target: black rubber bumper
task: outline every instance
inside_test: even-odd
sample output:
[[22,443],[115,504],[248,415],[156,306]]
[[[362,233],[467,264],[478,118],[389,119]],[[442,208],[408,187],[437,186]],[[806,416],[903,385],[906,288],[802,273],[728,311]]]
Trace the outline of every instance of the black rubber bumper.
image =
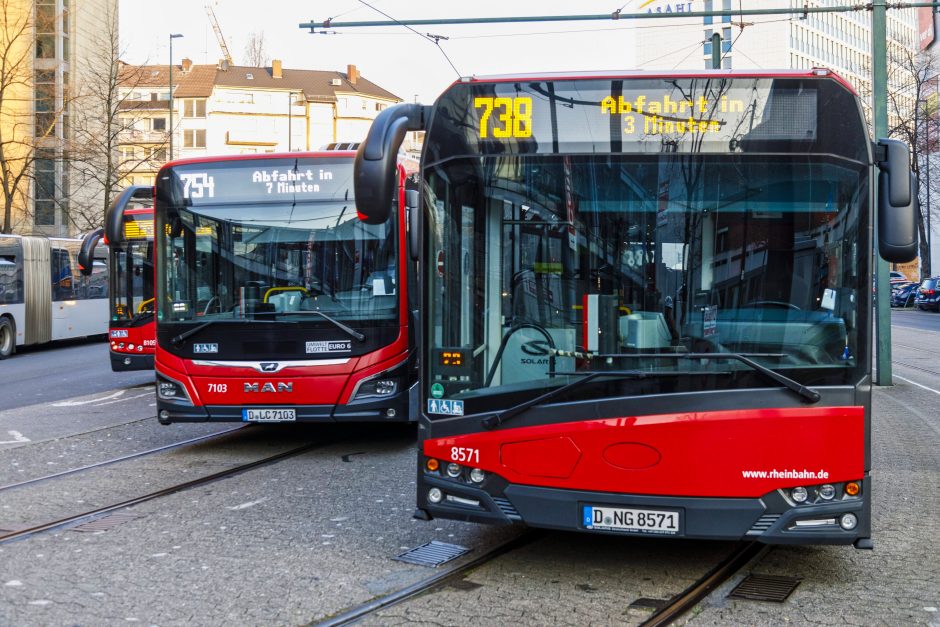
[[[663,537],[721,540],[754,540],[769,544],[829,544],[846,545],[870,538],[870,506],[867,499],[858,498],[821,504],[793,505],[776,490],[760,498],[702,498],[615,494],[518,485],[501,485],[498,477],[487,478],[482,488],[433,476],[421,476],[418,486],[418,508],[432,517],[493,524],[521,523],[531,527],[619,535],[653,535]],[[667,535],[612,531],[588,530],[583,524],[583,512],[586,505],[679,511],[680,533]],[[844,530],[837,522],[847,512],[856,515],[859,524],[852,530]],[[438,487],[445,496],[440,503],[432,504],[427,499],[428,489]],[[823,519],[834,523],[809,527],[796,525],[797,521],[815,521]],[[863,494],[870,494],[870,480],[863,481]],[[474,506],[465,501],[477,501],[480,505]],[[498,489],[499,497],[490,493]]]
[[[360,401],[345,405],[269,406],[266,407],[291,408],[296,409],[296,421],[290,422],[328,423],[363,422],[405,423],[410,421],[408,409],[408,391],[378,400]],[[244,422],[242,410],[243,406],[191,406],[167,402],[157,399],[158,416],[161,423],[168,424],[175,422]]]
[[112,371],[116,372],[142,370],[154,370],[154,354],[140,354],[120,353],[109,350]]

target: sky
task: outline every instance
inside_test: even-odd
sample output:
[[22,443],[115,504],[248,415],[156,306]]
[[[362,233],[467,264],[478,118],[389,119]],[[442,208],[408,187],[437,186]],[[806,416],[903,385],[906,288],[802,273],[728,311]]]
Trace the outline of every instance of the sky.
[[[441,0],[367,0],[374,9],[357,0],[270,0],[265,3],[246,0],[221,0],[215,3],[215,12],[235,63],[243,63],[246,42],[252,32],[263,32],[269,57],[282,59],[285,68],[345,71],[348,64],[356,65],[361,75],[406,100],[430,103],[459,76],[547,71],[620,70],[636,66],[627,22],[606,21],[523,24],[416,27],[417,34],[402,26],[340,29],[337,34],[311,34],[297,25],[302,22],[384,20],[381,10],[396,19],[539,15],[609,14],[621,8],[625,13],[673,3],[677,0],[515,0],[478,0],[472,4]],[[132,63],[169,63],[168,36],[171,32],[184,35],[172,43],[175,63],[188,56],[196,63],[214,63],[223,57],[202,3],[191,0],[163,0],[157,4],[140,0],[120,0],[121,37],[125,60]],[[701,28],[701,18],[671,21],[670,28]],[[425,34],[446,36],[438,48]]]

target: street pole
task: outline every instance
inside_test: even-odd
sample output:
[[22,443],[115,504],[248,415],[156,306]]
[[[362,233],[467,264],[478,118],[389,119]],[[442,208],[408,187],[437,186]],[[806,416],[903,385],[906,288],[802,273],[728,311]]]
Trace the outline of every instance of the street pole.
[[[873,0],[871,6],[872,13],[871,26],[872,48],[872,103],[874,134],[875,141],[888,135],[887,96],[886,25],[886,0]],[[883,386],[892,386],[891,344],[890,279],[888,263],[877,254],[874,255],[876,268],[876,290],[875,301],[877,350],[874,383]],[[878,236],[876,218],[875,223],[875,242]],[[878,176],[875,181],[877,199]]]
[[293,92],[289,91],[288,96],[288,152],[291,152],[292,148],[292,106]]
[[169,157],[168,161],[172,161],[174,157],[174,124],[173,119],[174,107],[173,84],[173,39],[182,37],[182,34],[170,34],[169,37],[169,128]]

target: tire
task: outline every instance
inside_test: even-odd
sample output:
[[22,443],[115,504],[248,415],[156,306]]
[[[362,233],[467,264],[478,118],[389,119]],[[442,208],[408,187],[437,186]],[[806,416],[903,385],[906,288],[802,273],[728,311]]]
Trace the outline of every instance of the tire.
[[15,351],[16,342],[15,329],[12,322],[9,318],[0,318],[0,360],[10,357]]

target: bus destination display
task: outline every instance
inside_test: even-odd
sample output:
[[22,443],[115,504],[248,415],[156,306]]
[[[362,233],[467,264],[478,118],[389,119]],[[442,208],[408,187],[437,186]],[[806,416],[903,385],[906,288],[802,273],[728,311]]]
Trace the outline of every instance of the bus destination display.
[[526,153],[669,152],[737,152],[757,149],[775,151],[766,142],[800,142],[809,152],[819,141],[828,142],[818,124],[818,113],[828,106],[827,96],[839,87],[824,85],[825,81],[749,78],[698,80],[625,79],[627,78],[457,84],[442,97],[438,117],[431,125],[444,124],[445,117],[453,116],[465,122],[449,126],[463,129],[470,146],[442,145],[436,158],[479,152],[486,154],[510,152]]
[[[295,159],[279,160],[251,160],[222,162],[226,167],[219,167],[220,163],[197,164],[173,167],[173,193],[182,205],[223,204],[230,202],[309,201],[342,199],[352,195],[352,165],[348,162],[339,163],[324,159],[311,160]],[[160,183],[165,185],[170,175],[163,174]]]

